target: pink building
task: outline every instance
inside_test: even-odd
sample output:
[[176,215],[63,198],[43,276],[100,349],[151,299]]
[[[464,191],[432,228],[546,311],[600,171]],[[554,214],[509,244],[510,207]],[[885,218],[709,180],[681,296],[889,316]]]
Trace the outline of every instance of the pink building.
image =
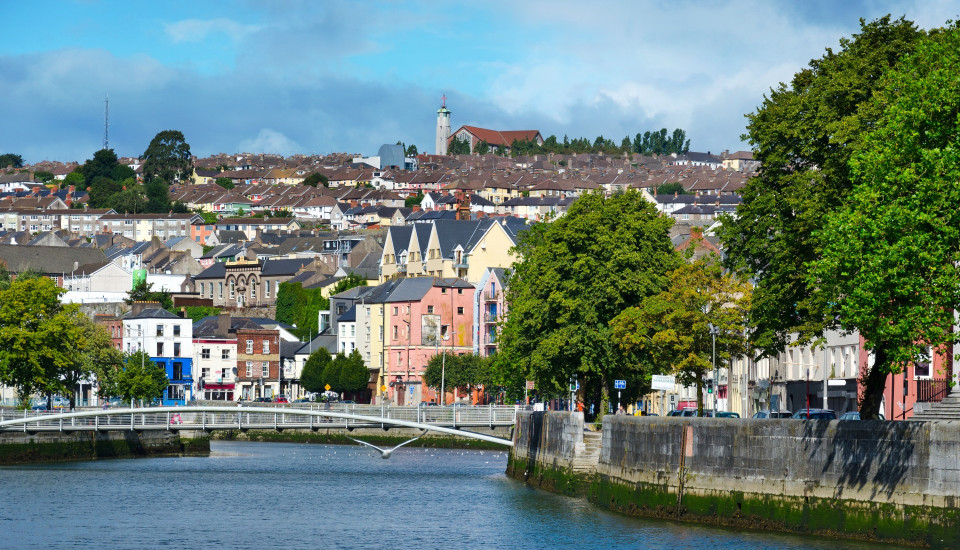
[[[426,387],[422,380],[429,360],[441,351],[457,354],[473,353],[473,308],[475,293],[473,285],[461,279],[424,279],[414,279],[418,284],[409,284],[403,292],[394,292],[387,300],[385,351],[386,377],[389,384],[388,394],[391,404],[408,405],[423,402],[438,402],[437,389]],[[455,396],[453,389],[448,388],[446,403],[452,403],[457,398],[467,396]]]

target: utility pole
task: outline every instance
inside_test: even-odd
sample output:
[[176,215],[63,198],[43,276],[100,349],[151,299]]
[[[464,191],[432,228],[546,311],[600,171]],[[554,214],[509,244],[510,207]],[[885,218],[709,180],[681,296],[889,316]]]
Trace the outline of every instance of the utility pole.
[[109,147],[108,131],[109,125],[109,100],[108,95],[105,95],[105,117],[103,145],[102,149],[108,149]]

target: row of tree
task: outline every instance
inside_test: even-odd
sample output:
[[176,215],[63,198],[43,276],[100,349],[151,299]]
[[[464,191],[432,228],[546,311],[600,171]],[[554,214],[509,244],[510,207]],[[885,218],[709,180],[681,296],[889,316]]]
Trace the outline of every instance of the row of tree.
[[101,397],[111,396],[149,401],[160,396],[168,384],[165,371],[147,358],[128,357],[114,347],[109,333],[85,315],[73,304],[63,305],[59,297],[65,291],[48,278],[29,273],[22,273],[11,283],[9,276],[0,277],[0,382],[15,388],[19,406],[29,407],[31,396],[60,394],[70,398],[72,407],[76,402],[74,393],[80,382],[96,376]]
[[192,177],[193,167],[189,147],[180,131],[170,130],[158,133],[141,156],[143,177],[143,184],[139,183],[135,171],[128,166],[120,164],[116,153],[111,149],[103,149],[95,152],[94,156],[65,178],[64,185],[88,192],[90,206],[96,208],[112,208],[119,212],[140,213],[187,212],[185,206],[179,203],[171,204],[168,187],[176,181]]
[[[548,136],[540,145],[533,139],[516,139],[510,145],[510,156],[515,156],[551,153],[568,155],[585,153],[615,155],[627,155],[633,153],[652,155],[686,154],[689,150],[690,140],[686,138],[685,130],[677,128],[669,135],[667,128],[657,131],[647,131],[643,133],[637,133],[633,140],[627,135],[618,143],[601,135],[591,141],[589,138],[570,138],[566,135],[561,142],[555,135]],[[479,141],[472,149],[468,141],[455,138],[448,143],[448,155],[474,154],[481,155],[492,153],[499,156],[507,156],[506,147],[500,145],[493,147],[484,141]]]
[[367,387],[370,379],[370,373],[358,350],[354,350],[348,355],[340,353],[333,357],[326,348],[320,348],[309,356],[301,373],[300,383],[305,390],[315,393],[322,393],[328,390],[339,393],[356,393],[364,391]]

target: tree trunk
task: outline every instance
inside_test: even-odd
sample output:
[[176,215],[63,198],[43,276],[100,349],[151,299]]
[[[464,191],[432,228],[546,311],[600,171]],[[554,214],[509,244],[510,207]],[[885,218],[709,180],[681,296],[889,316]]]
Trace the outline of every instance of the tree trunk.
[[697,409],[698,417],[703,417],[703,381],[702,376],[698,376],[696,385],[697,393]]
[[874,365],[863,379],[863,397],[861,401],[859,410],[862,419],[879,419],[880,409],[882,399],[885,388],[887,375],[890,371],[890,365],[888,365],[888,355],[887,351],[884,347],[880,346],[875,349],[875,358]]

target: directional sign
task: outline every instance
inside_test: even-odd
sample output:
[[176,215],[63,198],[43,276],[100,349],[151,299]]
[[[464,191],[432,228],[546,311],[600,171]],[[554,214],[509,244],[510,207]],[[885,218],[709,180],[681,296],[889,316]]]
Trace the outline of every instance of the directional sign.
[[676,383],[675,380],[675,376],[671,375],[652,375],[652,390],[661,390],[668,391],[674,389]]
[[615,389],[626,389],[626,381],[624,380],[615,380],[615,386],[614,384]]

